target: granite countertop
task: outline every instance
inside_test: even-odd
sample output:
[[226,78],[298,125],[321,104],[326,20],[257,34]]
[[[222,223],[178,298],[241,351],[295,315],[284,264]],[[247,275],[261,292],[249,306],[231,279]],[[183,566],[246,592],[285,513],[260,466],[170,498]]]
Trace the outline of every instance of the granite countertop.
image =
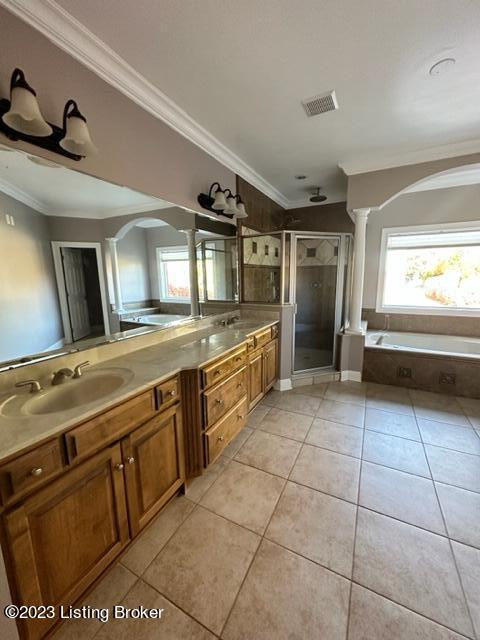
[[[72,427],[146,390],[185,369],[197,368],[236,348],[253,333],[273,325],[278,321],[267,321],[251,320],[227,327],[212,326],[201,330],[101,362],[85,370],[84,376],[107,369],[120,369],[129,371],[128,379],[121,387],[102,398],[75,408],[48,414],[24,415],[4,415],[2,410],[7,401],[14,395],[28,397],[28,390],[19,390],[0,397],[0,463],[50,438],[58,435]],[[76,381],[72,380],[65,383],[74,385]]]

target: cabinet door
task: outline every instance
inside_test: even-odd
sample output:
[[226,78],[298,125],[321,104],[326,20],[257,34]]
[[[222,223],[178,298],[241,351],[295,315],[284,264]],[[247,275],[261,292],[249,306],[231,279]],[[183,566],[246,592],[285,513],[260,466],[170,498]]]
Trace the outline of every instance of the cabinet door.
[[[4,517],[7,554],[14,581],[17,604],[40,605],[69,605],[92,583],[120,552],[129,540],[121,453],[120,446],[116,445],[99,453],[24,501],[24,503]],[[32,620],[24,622],[22,637],[33,639],[41,638],[56,620]]]
[[174,406],[149,421],[122,441],[122,449],[125,466],[130,525],[132,536],[136,535],[183,484],[185,480],[181,411],[179,406]]
[[248,385],[249,411],[260,401],[264,394],[264,362],[263,351],[261,350],[249,356],[248,367]]
[[265,365],[265,392],[269,390],[273,385],[277,378],[278,342],[277,340],[273,340],[268,344],[264,347]]

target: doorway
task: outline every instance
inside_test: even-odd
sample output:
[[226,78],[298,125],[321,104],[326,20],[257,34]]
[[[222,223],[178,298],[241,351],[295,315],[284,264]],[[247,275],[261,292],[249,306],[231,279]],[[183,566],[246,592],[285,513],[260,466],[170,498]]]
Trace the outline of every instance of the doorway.
[[295,307],[293,361],[293,369],[296,374],[334,367],[336,354],[336,338],[341,326],[343,314],[346,267],[347,239],[345,235],[325,235],[313,234],[294,234],[292,246],[292,284]]
[[109,334],[109,325],[103,274],[103,268],[100,243],[52,242],[52,246],[65,338],[65,343],[72,343]]

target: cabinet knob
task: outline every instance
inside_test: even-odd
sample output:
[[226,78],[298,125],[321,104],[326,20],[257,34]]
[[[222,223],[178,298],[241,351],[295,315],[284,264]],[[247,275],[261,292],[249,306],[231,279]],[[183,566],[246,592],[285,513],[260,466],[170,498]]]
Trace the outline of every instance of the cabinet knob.
[[220,441],[224,441],[224,436],[219,436],[218,439]]
[[241,388],[243,387],[243,383],[241,382],[240,381],[237,385],[237,388]]
[[130,465],[135,463],[135,458],[133,457],[128,457],[126,461]]
[[243,359],[239,356],[240,357],[236,357],[235,361],[238,362],[242,360]]
[[245,416],[240,414],[238,414],[237,417],[238,420],[243,420]]
[[224,400],[222,399],[216,399],[216,403],[219,405],[223,405],[224,404]]
[[170,397],[174,397],[176,394],[176,390],[173,390],[169,391],[167,395],[172,396]]
[[213,375],[216,376],[220,375],[221,371],[219,370],[215,370]]
[[122,463],[118,463],[115,465],[115,469],[118,471],[120,471],[124,469],[124,464]]
[[43,468],[39,467],[37,468],[33,468],[30,473],[32,476],[36,477],[40,476],[43,472]]

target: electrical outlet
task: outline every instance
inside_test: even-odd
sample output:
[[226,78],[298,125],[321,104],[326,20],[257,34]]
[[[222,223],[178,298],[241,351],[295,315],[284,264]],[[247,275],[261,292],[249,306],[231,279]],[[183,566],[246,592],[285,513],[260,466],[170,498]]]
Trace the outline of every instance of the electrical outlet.
[[412,378],[412,369],[408,367],[398,367],[397,370],[397,377],[402,378]]
[[440,372],[439,381],[440,384],[446,384],[455,385],[456,383],[456,374],[452,373],[450,373]]

